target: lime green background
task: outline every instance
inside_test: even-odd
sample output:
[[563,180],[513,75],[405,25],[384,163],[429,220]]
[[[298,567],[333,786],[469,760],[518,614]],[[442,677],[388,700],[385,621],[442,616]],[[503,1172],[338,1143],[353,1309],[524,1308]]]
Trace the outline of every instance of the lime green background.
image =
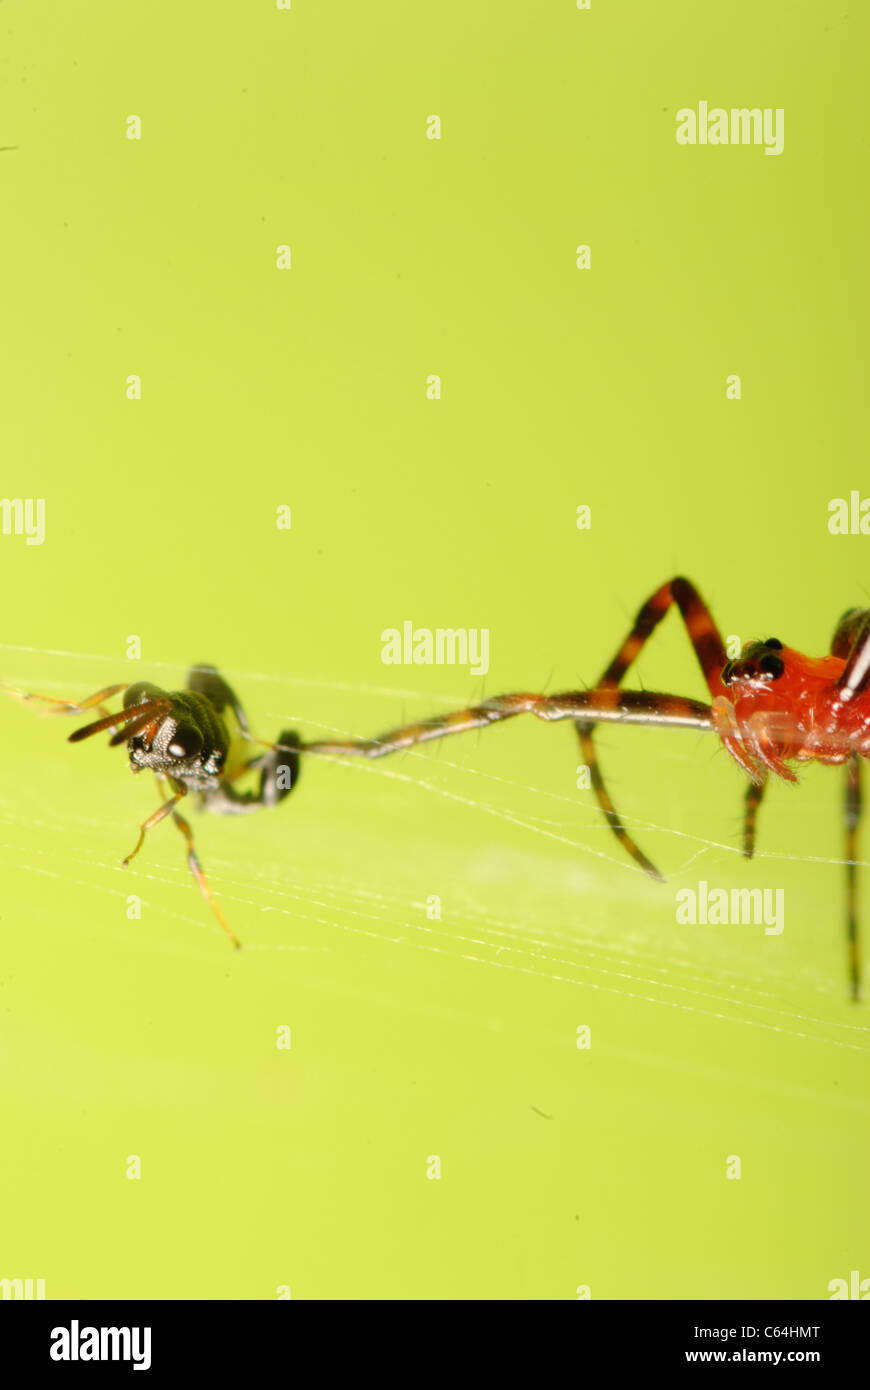
[[[479,0],[257,3],[50,4],[9,0],[2,7],[2,155],[2,496],[46,498],[46,544],[0,536],[1,679],[31,690],[80,696],[110,681],[146,679],[177,687],[190,661],[212,661],[231,676],[258,730],[373,732],[499,691],[593,684],[645,596],[675,572],[696,580],[728,635],[769,636],[821,655],[843,608],[867,602],[868,538],[828,535],[827,500],[866,490],[865,14],[803,0],[706,6]],[[282,1284],[297,1298],[573,1298],[582,1284],[596,1297],[826,1297],[830,1279],[870,1273],[867,1209],[869,1015],[846,1001],[840,774],[819,768],[768,793],[755,863],[738,857],[742,778],[711,740],[688,733],[609,729],[598,740],[616,801],[669,878],[663,888],[635,871],[576,784],[573,733],[525,721],[371,766],[310,762],[291,800],[257,817],[197,820],[199,850],[245,949],[233,954],[186,874],[180,837],[161,825],[128,872],[117,868],[157,791],[98,743],[69,748],[66,726],[8,702],[0,705],[0,1019],[3,1124],[0,1277],[45,1277],[48,1296],[273,1298]],[[484,683],[458,668],[384,667],[379,633],[409,618],[419,626],[489,627],[493,662]],[[674,111],[699,102],[785,108],[785,152],[676,145]],[[676,926],[674,892],[698,883],[786,889],[786,932]],[[685,633],[671,618],[637,668],[645,685],[704,696]],[[124,399],[128,374],[142,374],[143,400]],[[743,400],[724,399],[730,372],[743,376]],[[443,400],[425,399],[428,374],[442,375]],[[280,243],[292,246],[293,270],[274,268]],[[579,243],[592,246],[592,270],[574,268]],[[141,143],[124,138],[130,113],[142,117]],[[431,113],[444,121],[440,143],[424,138]],[[143,897],[141,921],[126,919],[129,893]],[[141,1155],[142,1180],[126,1179],[127,1155]],[[724,1178],[731,1154],[742,1157],[742,1180]],[[279,505],[292,506],[292,530],[275,527]],[[593,508],[590,532],[574,524],[581,503]],[[292,1028],[292,1050],[275,1049],[280,1024]],[[129,635],[141,637],[142,661],[126,660]]]

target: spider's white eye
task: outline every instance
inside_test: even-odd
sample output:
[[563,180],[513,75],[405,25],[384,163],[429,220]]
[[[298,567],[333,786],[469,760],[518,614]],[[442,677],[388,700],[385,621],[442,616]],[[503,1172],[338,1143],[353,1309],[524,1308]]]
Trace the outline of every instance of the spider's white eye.
[[201,752],[203,744],[202,736],[198,728],[191,724],[179,724],[167,749],[169,756],[175,759],[185,759],[193,757]]

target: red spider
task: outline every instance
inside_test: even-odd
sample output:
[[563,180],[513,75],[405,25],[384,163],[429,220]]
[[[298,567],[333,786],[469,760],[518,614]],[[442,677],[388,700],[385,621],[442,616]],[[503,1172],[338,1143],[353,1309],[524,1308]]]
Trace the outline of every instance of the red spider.
[[[729,660],[720,634],[705,603],[689,580],[679,577],[660,587],[640,609],[632,629],[594,689],[553,694],[515,693],[489,699],[476,706],[396,729],[375,738],[302,742],[293,731],[284,731],[268,755],[250,759],[233,752],[235,734],[250,740],[244,713],[231,689],[212,667],[193,667],[185,691],[167,692],[148,685],[109,687],[80,702],[16,693],[23,700],[43,702],[53,713],[78,714],[99,707],[103,718],[73,733],[73,742],[110,729],[112,746],[126,741],[133,772],[149,766],[174,794],[141,825],[138,843],[126,863],[139,851],[147,831],[171,814],[187,841],[189,863],[201,890],[226,931],[238,943],[213,898],[195,852],[191,829],[176,807],[192,791],[209,810],[227,812],[277,804],[297,784],[300,754],[357,755],[376,759],[421,743],[488,726],[526,712],[546,721],[574,721],[599,804],[618,839],[644,870],[661,881],[661,875],[630,837],[610,799],[597,764],[592,730],[597,722],[685,727],[718,732],[725,748],[750,779],[745,798],[744,854],[753,854],[756,815],[769,774],[796,781],[790,762],[846,763],[846,852],[849,969],[852,997],[859,998],[861,977],[856,897],[856,835],[861,807],[860,759],[870,757],[870,610],[849,609],[837,624],[829,657],[809,658],[775,638],[747,643],[739,659]],[[681,614],[710,692],[710,705],[675,695],[620,689],[622,680],[653,631],[675,602]],[[235,779],[252,769],[260,772],[260,792],[237,792]],[[108,715],[100,702],[125,689],[124,710]]]
[[[856,836],[861,807],[860,759],[870,757],[870,610],[849,609],[837,623],[828,657],[811,658],[773,638],[746,644],[739,660],[729,660],[719,630],[706,604],[690,580],[678,577],[661,586],[639,610],[632,629],[593,690],[552,695],[515,694],[491,698],[479,706],[389,732],[375,739],[309,743],[302,747],[312,753],[359,754],[374,758],[432,739],[488,725],[527,711],[544,720],[574,719],[597,799],[614,833],[638,864],[659,881],[662,876],[630,837],[612,803],[599,770],[592,734],[595,723],[603,721],[712,729],[750,780],[745,797],[744,854],[753,856],[756,814],[770,772],[794,783],[798,778],[789,763],[847,764],[845,813],[849,974],[853,999],[860,998],[861,974],[857,912]],[[712,698],[709,705],[667,694],[620,690],[622,679],[672,604],[678,606]]]

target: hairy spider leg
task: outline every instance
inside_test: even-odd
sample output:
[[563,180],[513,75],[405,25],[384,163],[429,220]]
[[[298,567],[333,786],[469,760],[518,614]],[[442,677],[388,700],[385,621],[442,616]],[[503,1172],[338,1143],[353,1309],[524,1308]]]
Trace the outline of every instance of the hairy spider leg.
[[669,694],[608,688],[585,691],[571,691],[549,696],[532,693],[514,693],[491,698],[479,705],[394,729],[374,738],[318,741],[300,744],[298,751],[316,754],[355,755],[375,759],[436,739],[490,726],[524,713],[530,713],[547,722],[584,718],[591,721],[713,730],[711,707],[697,701]]
[[[631,630],[598,682],[598,688],[618,687],[650,637],[673,604],[677,604],[712,697],[716,696],[718,675],[728,659],[723,641],[710,611],[693,584],[685,578],[676,577],[660,587],[639,609]],[[593,737],[594,721],[578,721],[576,727],[585,763],[589,767],[591,784],[599,805],[616,837],[631,856],[652,878],[662,881],[662,875],[631,837],[614,806],[601,773]],[[759,791],[752,805],[753,819],[761,798]],[[744,843],[749,832],[744,825]]]

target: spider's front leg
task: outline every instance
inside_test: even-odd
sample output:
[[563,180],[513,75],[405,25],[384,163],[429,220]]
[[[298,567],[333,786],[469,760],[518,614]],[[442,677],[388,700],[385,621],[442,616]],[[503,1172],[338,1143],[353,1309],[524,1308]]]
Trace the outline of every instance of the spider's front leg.
[[518,692],[491,697],[481,704],[390,730],[374,738],[315,741],[299,745],[305,754],[349,755],[377,759],[441,738],[486,728],[524,714],[530,714],[547,723],[567,720],[687,728],[712,732],[713,727],[711,707],[681,696],[643,691],[626,691],[612,688],[564,692],[548,696],[536,693]]

